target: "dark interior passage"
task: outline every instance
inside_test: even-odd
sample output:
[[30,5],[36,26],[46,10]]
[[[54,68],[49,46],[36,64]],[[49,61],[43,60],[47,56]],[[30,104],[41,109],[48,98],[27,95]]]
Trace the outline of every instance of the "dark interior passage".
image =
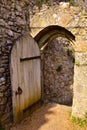
[[65,38],[59,37],[49,43],[48,45],[44,50],[44,58],[43,67],[44,65],[43,79],[44,99],[45,101],[49,101],[58,103],[63,104],[70,105],[72,104],[73,94],[73,83],[74,67],[74,50],[71,44],[70,45],[70,41]]

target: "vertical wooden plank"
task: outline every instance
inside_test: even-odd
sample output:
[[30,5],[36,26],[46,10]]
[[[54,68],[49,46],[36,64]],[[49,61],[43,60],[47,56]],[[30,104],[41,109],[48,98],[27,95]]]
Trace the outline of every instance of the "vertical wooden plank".
[[[29,89],[29,85],[28,81],[29,83],[29,78],[28,73],[29,73],[27,61],[25,61],[22,63],[23,67],[24,81],[24,86],[25,90],[24,88],[25,102],[25,108],[27,108],[30,102],[30,94]],[[25,37],[23,40],[22,56],[23,57],[27,57],[28,55],[28,51],[29,51],[27,46],[28,42]],[[29,65],[29,67],[30,67],[30,66]]]
[[[18,41],[17,42],[16,44],[17,48],[16,46],[17,50],[17,58],[16,56],[17,60],[17,64],[18,78],[18,82],[17,91],[19,86],[20,87],[22,91],[22,93],[17,95],[17,96],[19,100],[19,114],[20,112],[18,120],[19,119],[20,121],[23,117],[24,101],[24,87],[22,83],[22,74],[23,76],[22,71],[22,67],[20,61],[21,55],[22,43],[22,39]],[[20,45],[20,43],[21,43],[21,44]]]
[[37,80],[38,82],[37,88],[38,90],[38,97],[40,100],[41,96],[41,72],[40,63],[40,59],[39,59],[35,62],[37,62],[37,69],[36,74],[38,74]]
[[[32,63],[32,76],[33,78],[31,80],[32,81],[32,93],[33,93],[34,102],[38,101],[40,98],[39,97],[42,97],[40,96],[41,95],[41,89],[40,88],[41,87],[40,84],[38,84],[40,82],[40,78],[38,78],[38,76],[40,77],[40,73],[39,72],[40,72],[40,60],[39,59],[35,59],[35,60],[30,61]],[[37,55],[37,56],[40,55],[40,52],[38,48],[37,45],[34,40],[32,40],[31,44],[29,44],[29,48],[30,48],[31,45],[31,50],[29,49],[28,50],[31,51],[31,58],[32,56],[36,56]],[[40,94],[39,94],[40,91]],[[39,64],[38,63],[39,62]],[[38,89],[40,89],[38,90]],[[39,66],[38,66],[39,65]],[[39,67],[39,68],[38,67]],[[39,69],[39,70],[38,69]]]
[[11,56],[11,72],[10,70],[11,74],[11,81],[13,94],[12,98],[13,104],[13,110],[14,120],[16,123],[19,112],[19,100],[15,93],[16,93],[17,88],[18,84],[18,76],[17,63],[17,58],[16,60],[17,54],[17,50],[16,45],[15,45],[12,51]]
[[[29,61],[28,62],[29,75],[29,79],[30,79],[28,83],[29,83],[30,99],[32,100],[30,100],[30,104],[28,105],[32,105],[35,101],[35,92],[34,79],[33,70],[34,72],[33,65],[33,61],[31,60]],[[28,44],[28,57],[31,57],[36,55],[32,52],[34,51],[33,48],[34,50],[33,45],[34,47],[33,42],[33,38],[32,40],[30,36],[30,40]]]
[[41,81],[40,70],[40,59],[35,60],[32,62],[34,62],[33,66],[34,70],[34,73],[35,85],[36,92],[35,92],[37,99],[38,100],[39,100],[41,96],[40,97],[41,93],[41,83],[40,79]]
[[[28,64],[27,68],[28,66],[27,70],[28,68],[28,82],[29,86],[28,84],[29,94],[29,98],[30,100],[29,105],[32,105],[34,101],[34,98],[33,93],[34,93],[33,89],[33,85],[32,78],[33,78],[32,71],[32,61],[27,61],[27,66]],[[31,38],[29,39],[25,39],[28,41],[27,48],[27,57],[31,57],[32,55],[32,47],[33,43],[32,45],[32,39]]]
[[[21,104],[22,110],[22,114],[25,114],[23,112],[24,108],[26,108],[26,102],[25,98],[26,92],[25,94],[25,89],[24,76],[24,67],[23,63],[20,62],[20,66],[21,70],[20,69],[21,73],[21,83],[22,93],[21,98],[21,102],[22,106]],[[23,43],[24,45],[23,41],[24,43],[23,38],[21,38],[20,43],[21,43],[20,46],[20,58],[22,57],[23,53]],[[25,115],[21,115],[23,116]],[[19,59],[19,60],[20,60],[21,59]]]

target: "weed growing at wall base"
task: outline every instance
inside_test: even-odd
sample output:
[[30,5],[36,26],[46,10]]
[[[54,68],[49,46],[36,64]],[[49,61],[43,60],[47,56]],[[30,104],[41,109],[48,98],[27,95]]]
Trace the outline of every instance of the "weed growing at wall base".
[[77,118],[73,116],[71,116],[71,118],[72,122],[77,124],[82,127],[86,126],[87,122],[87,121],[80,118]]

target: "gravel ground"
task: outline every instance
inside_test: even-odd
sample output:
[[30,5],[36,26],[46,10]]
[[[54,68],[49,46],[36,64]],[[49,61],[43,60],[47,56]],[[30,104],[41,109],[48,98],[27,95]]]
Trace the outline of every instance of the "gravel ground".
[[78,124],[72,122],[70,118],[71,107],[62,105],[55,104],[49,103],[50,104],[45,104],[40,108],[33,113],[32,115],[25,119],[19,124],[15,125],[10,129],[13,130],[87,130],[87,128],[85,127],[81,127],[77,125]]

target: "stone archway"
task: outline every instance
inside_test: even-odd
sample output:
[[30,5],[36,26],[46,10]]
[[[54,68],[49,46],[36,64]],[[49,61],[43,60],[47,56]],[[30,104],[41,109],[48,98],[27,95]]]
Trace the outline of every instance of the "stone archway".
[[43,66],[42,70],[43,76],[43,84],[42,82],[43,90],[43,97],[45,101],[51,101],[63,104],[71,105],[72,104],[73,92],[72,84],[73,84],[74,65],[74,50],[72,44],[70,44],[70,41],[74,41],[75,40],[75,36],[69,31],[63,27],[58,26],[54,25],[53,26],[49,26],[45,28],[41,31],[35,36],[35,40],[36,40],[40,48],[44,55],[43,60]]

